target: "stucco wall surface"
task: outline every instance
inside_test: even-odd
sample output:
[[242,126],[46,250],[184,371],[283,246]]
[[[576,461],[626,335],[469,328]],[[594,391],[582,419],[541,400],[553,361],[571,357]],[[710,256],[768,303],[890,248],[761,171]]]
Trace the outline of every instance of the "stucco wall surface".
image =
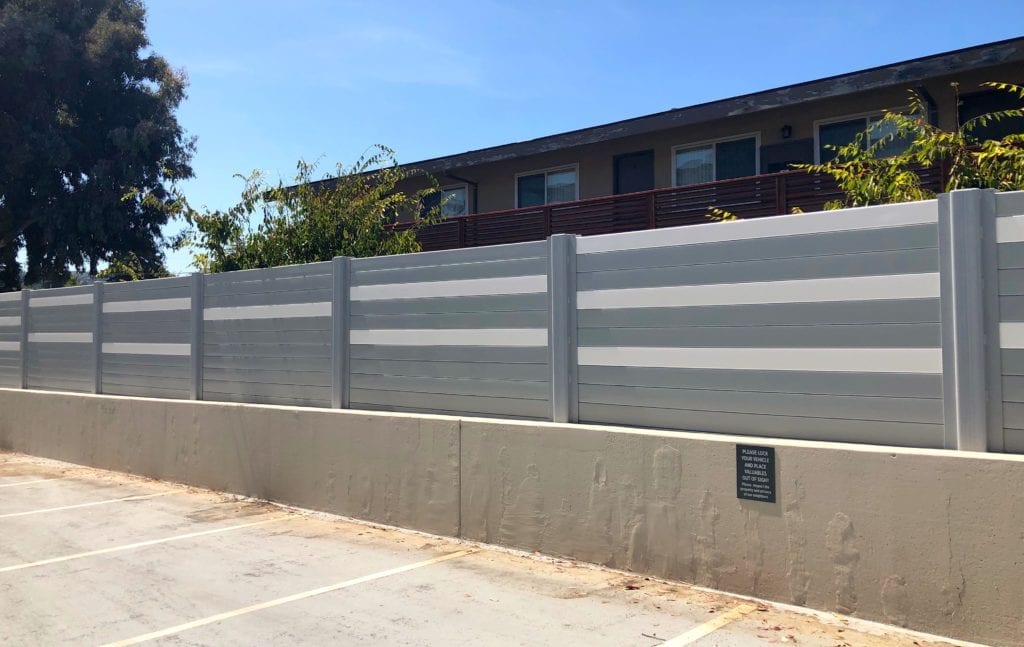
[[[601,427],[434,416],[164,400],[0,389],[0,448],[244,494],[369,520],[595,563],[996,645],[1024,645],[1024,461],[1024,457]],[[778,495],[775,505],[736,499],[736,443],[775,447]]]
[[28,391],[0,390],[0,448],[81,464],[214,489],[449,536],[458,534],[459,420],[454,418],[394,415],[266,405],[260,406]]

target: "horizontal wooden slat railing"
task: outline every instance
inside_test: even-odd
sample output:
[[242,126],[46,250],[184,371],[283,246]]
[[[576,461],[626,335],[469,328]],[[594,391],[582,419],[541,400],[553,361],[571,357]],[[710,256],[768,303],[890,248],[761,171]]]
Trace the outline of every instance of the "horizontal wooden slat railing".
[[[785,214],[796,208],[806,212],[821,210],[826,202],[843,198],[843,192],[830,176],[799,171],[787,171],[777,173],[627,194],[607,196],[557,204],[469,215],[450,219],[420,230],[418,237],[424,251],[439,250],[541,240],[553,234],[564,233],[591,235],[705,223],[712,207],[732,213],[741,218],[753,218]],[[944,170],[938,166],[918,169],[924,188],[937,192],[943,187]]]

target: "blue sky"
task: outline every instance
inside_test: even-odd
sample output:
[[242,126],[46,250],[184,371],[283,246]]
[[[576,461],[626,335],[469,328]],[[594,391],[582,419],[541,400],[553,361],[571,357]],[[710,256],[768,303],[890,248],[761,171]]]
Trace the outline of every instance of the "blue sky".
[[[183,186],[192,205],[224,208],[236,202],[242,183],[232,176],[261,168],[273,178],[290,178],[298,158],[350,164],[372,144],[388,144],[406,162],[550,134],[1011,37],[1024,35],[1024,1],[994,0],[983,3],[906,0],[896,3],[841,2],[829,0],[779,2],[736,0],[608,0],[427,2],[406,0],[149,0],[148,30],[154,50],[190,75],[189,96],[178,113],[181,124],[198,139],[194,178]],[[170,254],[168,265],[173,272],[189,271],[187,254]]]

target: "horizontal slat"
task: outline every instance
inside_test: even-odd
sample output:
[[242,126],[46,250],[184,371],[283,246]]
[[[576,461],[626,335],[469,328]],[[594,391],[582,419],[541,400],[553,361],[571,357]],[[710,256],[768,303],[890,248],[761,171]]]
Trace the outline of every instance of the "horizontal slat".
[[651,367],[700,369],[777,370],[870,373],[912,373],[941,374],[941,349],[915,348],[691,348],[663,347],[582,347],[578,347],[578,364],[583,365]]
[[546,382],[510,381],[478,378],[455,379],[445,378],[410,377],[355,374],[351,377],[351,389],[448,395],[498,397],[548,401],[551,386]]
[[450,313],[446,314],[406,314],[384,315],[354,315],[350,317],[350,326],[352,330],[408,328],[415,329],[501,328],[536,328],[547,327],[549,314],[545,311],[522,311],[515,312]]
[[330,353],[321,353],[310,356],[280,357],[267,357],[245,356],[237,357],[215,356],[205,356],[203,362],[204,370],[217,369],[231,369],[244,370],[259,369],[264,370],[331,371],[331,358]]
[[939,424],[943,423],[943,405],[940,399],[902,398],[725,391],[595,385],[580,385],[579,402],[584,403],[698,411],[707,411],[801,417],[840,418],[855,420],[888,421]]
[[285,344],[294,344],[330,346],[332,338],[330,329],[296,330],[286,328],[279,330],[253,331],[225,330],[207,331],[204,334],[204,343],[208,345],[215,345],[231,346],[241,344],[258,344],[262,345]]
[[415,346],[481,346],[534,347],[547,346],[548,337],[546,328],[495,328],[491,329],[402,329],[350,330],[350,339],[352,344],[367,345]]
[[316,303],[330,301],[333,297],[333,292],[330,286],[313,289],[304,289],[302,283],[297,283],[290,287],[283,287],[279,291],[267,293],[244,293],[234,294],[204,295],[204,308],[241,307],[275,305],[283,305],[299,303]]
[[101,351],[105,354],[159,355],[162,356],[187,356],[191,354],[191,344],[185,343],[143,343],[103,342]]
[[846,277],[834,278],[674,286],[649,288],[635,288],[583,291],[577,293],[577,304],[579,309],[599,309],[686,306],[861,301],[895,299],[936,298],[940,295],[938,273]]
[[529,418],[541,418],[550,415],[550,405],[545,401],[510,398],[467,396],[439,396],[435,394],[409,393],[352,389],[350,397],[353,408],[360,408],[366,405],[381,407],[395,406],[421,409],[436,409],[467,414],[490,415],[499,415]]
[[217,399],[211,396],[215,394],[226,395],[249,396],[253,397],[253,402],[260,402],[262,398],[274,398],[280,400],[290,400],[312,402],[330,403],[331,397],[331,388],[318,386],[252,383],[246,383],[206,379],[204,383],[204,399]]
[[301,370],[270,370],[266,368],[246,369],[231,369],[204,367],[203,372],[203,380],[220,383],[227,382],[241,384],[260,384],[275,385],[331,387],[332,381],[332,375],[329,371]]
[[355,286],[350,289],[350,300],[355,301],[372,301],[442,297],[476,296],[510,294],[544,293],[547,289],[547,276],[543,274],[536,275],[479,279],[470,279],[408,283],[379,284],[370,286]]
[[580,422],[612,424],[706,432],[840,442],[866,443],[906,447],[943,448],[944,430],[942,424],[907,423],[802,417],[678,410],[598,404],[580,404]]
[[696,390],[745,391],[772,393],[795,393],[833,395],[853,395],[887,397],[942,398],[942,375],[916,374],[843,373],[780,371],[760,371],[626,367],[579,366],[579,384],[675,388]]
[[939,299],[912,299],[908,300],[887,300],[864,302],[837,302],[676,307],[598,310],[580,310],[577,315],[579,328],[615,327],[620,328],[710,326],[728,326],[745,327],[793,325],[932,323],[940,322]]
[[935,250],[925,249],[843,255],[824,256],[809,258],[710,264],[684,267],[643,268],[578,274],[577,289],[581,291],[604,289],[641,288],[681,285],[693,285],[834,278],[896,274],[901,275],[938,272],[938,255]]
[[482,312],[513,312],[531,310],[547,312],[547,293],[533,293],[531,294],[460,297],[450,297],[407,299],[392,301],[355,301],[350,303],[350,313],[354,315],[389,314],[475,313]]
[[240,307],[225,307],[205,308],[203,315],[204,321],[247,320],[254,319],[277,319],[331,317],[332,304],[328,301],[309,303],[297,303],[266,305],[256,305]]
[[471,346],[423,347],[401,346],[381,346],[352,344],[349,355],[354,359],[392,359],[418,361],[459,362],[488,362],[548,364],[548,349],[543,347],[524,347],[510,348]]
[[284,395],[275,395],[244,393],[228,393],[206,389],[203,399],[207,401],[228,402],[290,406],[302,406],[326,408],[330,406],[330,399],[321,397],[309,397],[298,395],[294,396]]
[[941,345],[939,323],[921,324],[834,324],[814,326],[789,325],[777,326],[734,326],[643,328],[582,328],[579,332],[579,346],[680,347],[722,347],[755,348],[759,347],[806,348],[936,348]]
[[716,242],[694,245],[644,248],[598,254],[581,254],[576,261],[580,273],[660,267],[676,267],[735,262],[809,258],[825,256],[922,249],[937,251],[938,231],[936,224],[929,224],[874,230],[834,232],[785,237]]
[[137,300],[111,301],[105,300],[102,305],[104,313],[125,313],[148,312],[159,312],[181,310],[187,310],[191,308],[191,298],[186,297],[182,298],[168,298]]
[[356,271],[352,273],[351,285],[358,286],[381,284],[396,284],[416,282],[509,277],[542,274],[546,274],[548,260],[546,256],[506,260],[459,263],[451,263],[443,265]]
[[190,379],[186,377],[176,377],[152,375],[109,373],[104,372],[102,381],[104,392],[110,393],[109,387],[120,385],[160,390],[167,389],[184,391],[188,392],[190,388]]
[[[447,264],[506,260],[547,256],[547,242],[530,242],[507,245],[492,245],[480,248],[436,251],[423,253],[352,259],[352,268],[354,272],[369,270],[392,269],[443,265]],[[451,225],[458,224],[452,220]]]
[[541,381],[550,380],[550,372],[547,364],[531,364],[488,362],[460,363],[451,361],[445,362],[388,360],[373,360],[353,359],[350,364],[352,374],[385,375],[398,376],[445,378],[473,378],[484,377],[495,380],[524,380]]

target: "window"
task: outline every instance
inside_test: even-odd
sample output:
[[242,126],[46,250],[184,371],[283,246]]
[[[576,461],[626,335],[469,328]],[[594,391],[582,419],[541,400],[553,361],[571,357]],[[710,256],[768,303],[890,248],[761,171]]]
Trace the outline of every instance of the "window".
[[[981,115],[999,111],[1022,108],[1022,102],[1012,93],[1001,91],[985,91],[976,93],[961,96],[959,111],[959,119],[961,124],[971,119]],[[993,121],[984,126],[977,124],[969,134],[980,141],[992,139],[1000,139],[1010,134],[1024,132],[1024,118],[1016,117]]]
[[468,214],[468,188],[465,184],[455,186],[445,187],[439,192],[427,197],[424,201],[424,211],[428,211],[441,203],[440,217],[447,218],[462,216]]
[[[881,122],[882,115],[875,114],[819,123],[817,127],[817,155],[819,163],[825,163],[835,159],[837,152],[833,147],[840,147],[853,142],[858,135],[864,133],[861,146],[865,148],[894,133],[894,126],[887,122]],[[882,157],[897,155],[905,151],[910,144],[908,140],[895,138],[878,149]]]
[[576,167],[567,167],[526,174],[518,175],[516,179],[516,204],[517,208],[529,207],[578,200],[578,171]]
[[758,175],[758,135],[753,135],[742,138],[682,146],[674,148],[673,163],[674,185],[679,186]]

